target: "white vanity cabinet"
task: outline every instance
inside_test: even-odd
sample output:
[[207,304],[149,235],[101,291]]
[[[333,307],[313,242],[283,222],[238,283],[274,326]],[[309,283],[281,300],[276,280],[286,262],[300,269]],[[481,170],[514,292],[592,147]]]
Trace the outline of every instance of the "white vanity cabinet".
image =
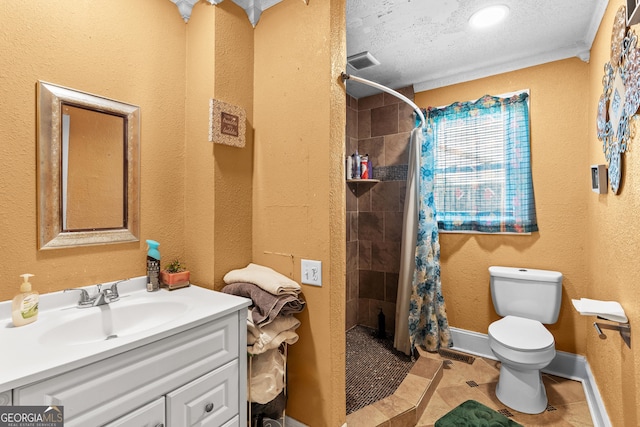
[[234,311],[220,318],[133,349],[37,382],[14,388],[12,395],[14,405],[63,405],[65,427],[114,426],[182,427],[193,426],[235,426],[246,425],[246,304]]

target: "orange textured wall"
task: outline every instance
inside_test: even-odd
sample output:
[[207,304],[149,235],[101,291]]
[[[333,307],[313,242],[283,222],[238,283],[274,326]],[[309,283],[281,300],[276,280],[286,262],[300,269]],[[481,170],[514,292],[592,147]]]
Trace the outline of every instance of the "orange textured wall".
[[[243,10],[230,1],[214,6],[201,2],[194,7],[191,18],[187,26],[187,58],[186,63],[187,85],[185,164],[185,190],[184,201],[186,258],[193,273],[193,282],[212,289],[223,288],[222,276],[232,269],[246,266],[251,260],[252,229],[251,225],[253,129],[253,29]],[[246,144],[243,149],[208,142],[209,101],[211,97],[243,108],[247,116]]]
[[184,112],[186,125],[185,144],[185,187],[184,198],[184,226],[186,259],[193,278],[193,282],[210,288],[214,287],[215,263],[215,160],[213,156],[213,144],[208,141],[208,129],[209,99],[213,97],[215,84],[215,39],[216,9],[201,2],[194,6],[190,20],[186,27],[187,34],[186,47],[186,108]]
[[215,77],[214,98],[244,108],[246,115],[246,123],[245,148],[239,148],[218,144],[214,144],[215,172],[215,204],[216,208],[215,223],[215,276],[217,290],[223,285],[222,278],[229,270],[246,266],[251,261],[252,251],[252,218],[253,141],[254,51],[254,30],[246,15],[245,11],[231,2],[226,1],[216,7],[215,57],[216,71]]
[[[636,326],[640,313],[640,295],[638,289],[640,274],[640,265],[637,260],[640,246],[640,224],[637,219],[640,208],[640,157],[637,149],[637,117],[632,121],[636,136],[630,144],[631,150],[623,155],[622,178],[619,192],[616,196],[609,190],[608,194],[598,195],[593,193],[587,198],[588,224],[587,252],[589,261],[586,267],[590,278],[587,296],[596,299],[620,301],[632,326],[631,349],[626,346],[615,332],[607,332],[608,340],[600,340],[589,323],[586,339],[587,358],[601,393],[613,426],[640,426],[640,357],[635,349],[640,339],[640,332]],[[596,135],[596,117],[598,100],[603,91],[602,82],[604,64],[610,60],[611,36],[614,18],[618,8],[626,3],[620,0],[610,1],[591,51],[588,109],[588,137],[585,148],[588,155],[586,164],[606,164],[601,144]],[[640,26],[633,26],[636,34],[640,31]]]
[[[3,59],[0,77],[0,135],[3,163],[0,179],[0,218],[0,233],[3,237],[0,249],[3,265],[0,275],[0,300],[10,299],[18,292],[19,274],[27,272],[37,275],[31,281],[39,292],[51,292],[73,286],[82,286],[145,274],[146,239],[158,239],[163,258],[182,254],[184,249],[183,208],[174,209],[175,199],[168,206],[166,201],[176,194],[181,206],[184,190],[184,167],[183,163],[185,94],[185,25],[177,13],[175,5],[168,1],[142,0],[77,1],[72,3],[60,0],[44,2],[0,2],[3,29],[0,33],[0,55]],[[38,252],[36,244],[37,215],[36,206],[36,83],[38,79],[138,105],[141,109],[141,242]]]
[[287,414],[310,426],[340,426],[345,421],[345,355],[344,351],[345,259],[345,209],[344,176],[345,96],[339,76],[345,61],[345,0],[311,1],[308,6],[298,0],[287,0],[264,12],[255,31],[255,78],[254,111],[255,133],[253,203],[253,261],[268,265],[300,282],[300,258],[322,260],[323,286],[319,287],[303,285],[303,294],[307,302],[306,310],[300,315],[299,341],[290,348],[288,367],[288,399]]
[[420,107],[449,105],[454,102],[476,99],[486,94],[496,95],[523,89],[530,89],[530,112],[532,167],[537,216],[540,232],[525,236],[454,234],[440,234],[443,290],[451,326],[486,334],[490,323],[498,318],[493,308],[490,294],[488,266],[496,265],[556,270],[563,273],[563,299],[558,323],[547,326],[556,338],[556,349],[573,353],[586,354],[585,319],[576,313],[571,303],[571,298],[587,297],[589,279],[586,260],[587,232],[587,202],[592,196],[589,181],[589,166],[586,146],[588,139],[587,118],[589,65],[574,58],[434,90],[416,93],[415,101]]

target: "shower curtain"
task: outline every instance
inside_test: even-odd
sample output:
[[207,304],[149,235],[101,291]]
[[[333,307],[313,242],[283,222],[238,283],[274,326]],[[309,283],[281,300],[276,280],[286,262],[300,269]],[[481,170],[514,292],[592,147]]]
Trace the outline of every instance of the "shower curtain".
[[422,345],[429,351],[436,351],[441,347],[453,347],[448,323],[440,276],[440,250],[433,192],[435,163],[434,159],[433,130],[426,127],[416,127],[411,134],[404,213],[403,234],[401,249],[401,260],[397,298],[394,347],[411,356],[416,346]]
[[419,170],[419,155],[423,137],[421,128],[417,127],[412,131],[409,146],[409,157],[403,218],[403,227],[396,308],[395,323],[394,348],[408,355],[412,353],[411,341],[409,335],[409,306],[415,274],[415,260],[418,218],[418,180],[416,175]]

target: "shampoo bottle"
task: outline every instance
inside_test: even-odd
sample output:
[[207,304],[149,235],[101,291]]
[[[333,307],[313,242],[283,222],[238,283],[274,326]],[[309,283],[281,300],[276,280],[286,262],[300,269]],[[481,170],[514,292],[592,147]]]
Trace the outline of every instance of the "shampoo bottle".
[[147,291],[152,292],[159,290],[160,286],[159,278],[160,268],[160,262],[161,258],[160,253],[158,249],[159,243],[153,240],[145,240],[148,246],[147,259]]
[[368,154],[363,155],[365,156],[361,156],[361,179],[369,179],[369,165],[368,158],[369,160]]
[[37,320],[38,313],[39,295],[37,291],[32,291],[32,287],[29,278],[34,276],[31,274],[22,274],[23,282],[20,287],[20,294],[15,296],[12,302],[12,320],[15,328],[16,327],[22,326],[33,322]]

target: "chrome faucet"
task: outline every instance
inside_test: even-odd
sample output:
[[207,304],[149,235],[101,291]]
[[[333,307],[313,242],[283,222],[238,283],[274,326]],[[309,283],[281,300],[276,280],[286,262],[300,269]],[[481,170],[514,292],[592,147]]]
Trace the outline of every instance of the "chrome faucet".
[[69,288],[64,290],[64,292],[71,291],[80,291],[80,297],[77,306],[79,308],[83,308],[108,304],[116,301],[119,299],[119,295],[117,285],[123,281],[119,281],[112,284],[110,287],[103,289],[101,284],[97,284],[97,291],[95,295],[91,296],[89,294],[85,289],[77,288]]

